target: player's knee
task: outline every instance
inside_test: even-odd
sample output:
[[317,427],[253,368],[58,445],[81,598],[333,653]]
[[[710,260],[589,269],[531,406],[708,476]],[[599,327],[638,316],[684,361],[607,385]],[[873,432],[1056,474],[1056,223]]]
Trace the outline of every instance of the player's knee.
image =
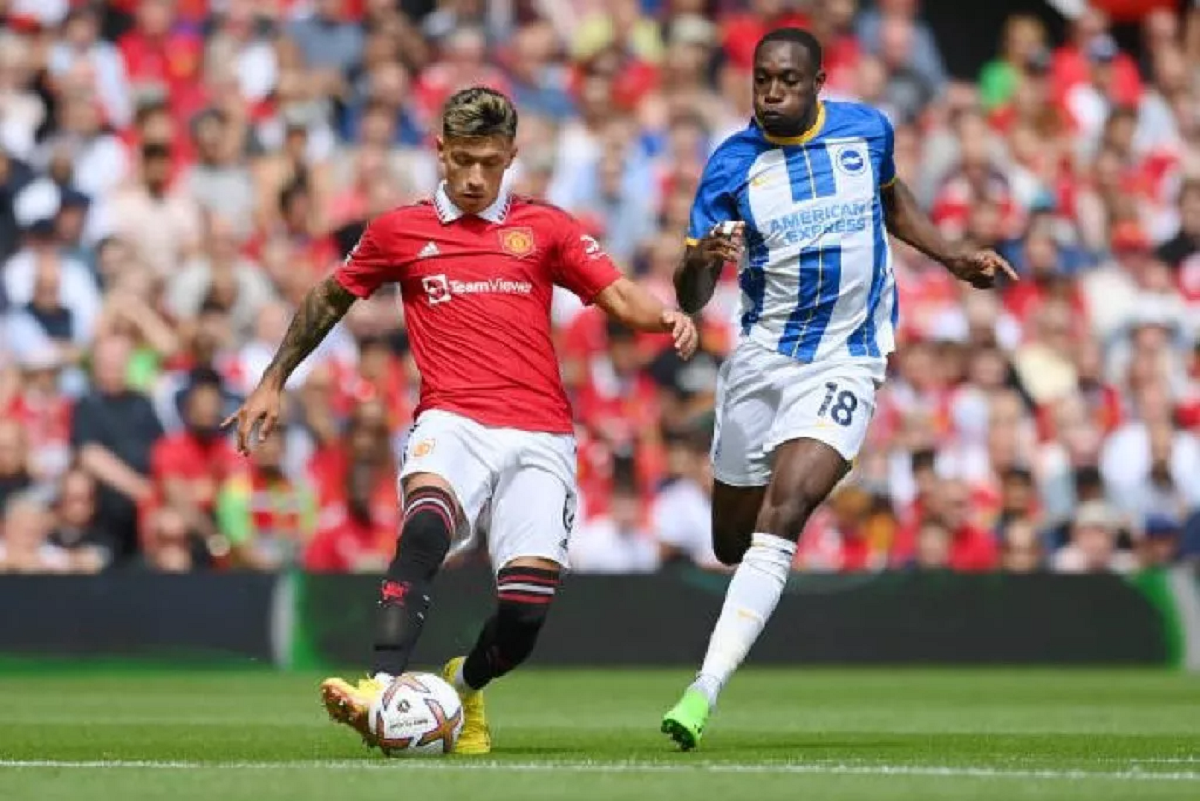
[[499,630],[496,645],[503,669],[508,670],[520,664],[531,654],[546,620],[560,581],[559,570],[516,566],[502,568],[497,575],[498,604],[497,623]]
[[455,518],[455,504],[452,496],[441,488],[429,486],[413,491],[406,500],[403,524],[394,564],[403,572],[411,572],[415,577],[430,578],[437,570],[448,553],[452,537]]
[[774,492],[765,500],[759,514],[756,529],[760,532],[767,533],[793,541],[797,540],[812,513],[820,502],[814,497],[803,491],[777,497]]
[[727,566],[734,566],[740,563],[750,545],[751,533],[728,529],[715,529],[713,535],[713,551],[718,561]]

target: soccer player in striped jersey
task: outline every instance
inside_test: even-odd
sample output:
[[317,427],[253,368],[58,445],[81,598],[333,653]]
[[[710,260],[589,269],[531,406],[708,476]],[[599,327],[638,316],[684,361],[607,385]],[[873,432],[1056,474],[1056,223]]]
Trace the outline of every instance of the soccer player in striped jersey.
[[785,27],[769,33],[757,44],[753,77],[755,120],[720,146],[708,161],[692,208],[687,251],[674,279],[681,309],[694,314],[708,302],[725,263],[738,262],[742,299],[740,340],[719,374],[713,450],[713,547],[719,560],[736,568],[697,679],[664,718],[661,729],[686,750],[696,746],[721,689],[748,652],[774,610],[790,570],[798,538],[812,512],[847,473],[864,440],[895,337],[898,303],[888,233],[946,266],[958,278],[980,288],[992,287],[1000,273],[1016,279],[1011,267],[995,252],[970,250],[945,241],[894,172],[892,126],[882,113],[863,104],[823,101],[818,97],[824,81],[820,43],[808,31]]

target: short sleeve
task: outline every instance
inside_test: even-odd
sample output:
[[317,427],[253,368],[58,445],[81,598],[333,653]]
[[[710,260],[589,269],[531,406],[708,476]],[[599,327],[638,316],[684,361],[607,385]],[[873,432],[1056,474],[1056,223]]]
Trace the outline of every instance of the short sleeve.
[[881,112],[879,116],[883,129],[883,141],[879,175],[879,186],[885,188],[894,183],[897,177],[894,159],[894,127],[887,118]]
[[702,175],[693,203],[689,220],[688,243],[693,244],[712,230],[717,224],[738,219],[735,194],[739,179],[737,166],[738,160],[729,155],[727,149],[719,148],[711,157]]
[[585,303],[590,305],[596,296],[623,275],[594,237],[587,234],[575,218],[564,215],[555,255],[551,268],[554,283],[571,291]]
[[334,273],[335,280],[344,288],[360,299],[368,298],[383,284],[397,279],[398,274],[396,267],[400,260],[399,256],[386,247],[386,232],[381,231],[381,223],[377,219],[369,224],[354,247]]

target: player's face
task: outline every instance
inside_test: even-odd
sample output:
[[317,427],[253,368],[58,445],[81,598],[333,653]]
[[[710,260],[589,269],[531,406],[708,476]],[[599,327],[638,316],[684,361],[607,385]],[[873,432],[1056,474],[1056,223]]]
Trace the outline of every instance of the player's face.
[[773,136],[786,137],[799,136],[814,121],[816,100],[825,79],[824,72],[811,63],[811,59],[806,48],[790,42],[770,42],[759,48],[755,60],[753,80],[753,99],[755,115],[765,131]]
[[505,172],[515,158],[517,151],[514,141],[501,135],[495,137],[438,139],[438,151],[446,182],[448,195],[458,208],[469,214],[476,214],[488,208],[497,199]]

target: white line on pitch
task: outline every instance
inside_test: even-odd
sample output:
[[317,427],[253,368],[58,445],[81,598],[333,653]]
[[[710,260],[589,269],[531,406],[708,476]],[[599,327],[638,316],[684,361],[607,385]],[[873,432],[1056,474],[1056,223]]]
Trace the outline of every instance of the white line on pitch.
[[1139,770],[1101,771],[1038,769],[1000,769],[985,767],[959,766],[822,763],[740,764],[712,762],[688,764],[680,763],[567,761],[526,763],[497,761],[468,761],[425,759],[389,761],[318,760],[259,762],[146,761],[130,760],[61,761],[55,760],[0,760],[0,768],[90,770],[125,769],[174,770],[401,770],[534,772],[617,773],[681,773],[692,772],[726,774],[792,774],[1002,779],[1200,782],[1200,772],[1190,771],[1160,772]]

